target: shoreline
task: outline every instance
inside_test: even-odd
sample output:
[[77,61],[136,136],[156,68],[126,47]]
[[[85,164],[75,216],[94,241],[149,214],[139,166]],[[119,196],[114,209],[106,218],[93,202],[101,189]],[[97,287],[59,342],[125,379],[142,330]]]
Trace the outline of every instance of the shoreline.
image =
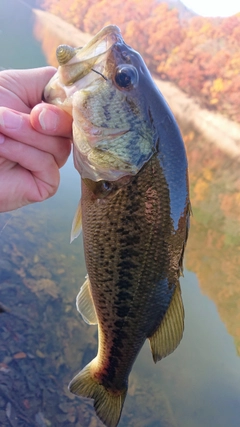
[[[231,157],[240,162],[240,124],[231,120],[220,114],[201,108],[196,100],[190,97],[172,83],[164,81],[154,76],[154,81],[162,93],[169,105],[173,113],[181,123],[190,125],[198,132],[209,142],[215,145]],[[58,44],[65,43],[75,47],[84,45],[91,39],[92,35],[79,30],[72,25],[64,21],[60,18],[48,12],[37,9],[33,9],[33,13],[36,19],[36,23],[42,26],[52,32],[59,42]]]

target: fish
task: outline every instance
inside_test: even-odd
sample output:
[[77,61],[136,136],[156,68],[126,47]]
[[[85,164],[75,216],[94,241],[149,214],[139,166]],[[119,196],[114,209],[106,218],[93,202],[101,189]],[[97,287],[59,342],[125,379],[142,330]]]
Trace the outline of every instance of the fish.
[[120,419],[128,387],[128,378],[134,363],[144,343],[148,338],[153,359],[155,363],[173,352],[181,341],[184,328],[184,310],[179,279],[183,272],[183,259],[189,231],[190,206],[188,176],[188,164],[184,145],[178,125],[168,105],[153,79],[141,55],[124,42],[120,29],[114,25],[109,25],[96,34],[83,49],[62,45],[57,49],[58,71],[45,88],[44,100],[65,109],[73,118],[73,150],[74,164],[81,177],[81,199],[73,223],[71,239],[76,238],[82,229],[87,276],[77,297],[77,309],[88,324],[98,324],[98,350],[95,358],[72,379],[69,388],[72,393],[93,399],[97,416],[108,427],[116,427]]

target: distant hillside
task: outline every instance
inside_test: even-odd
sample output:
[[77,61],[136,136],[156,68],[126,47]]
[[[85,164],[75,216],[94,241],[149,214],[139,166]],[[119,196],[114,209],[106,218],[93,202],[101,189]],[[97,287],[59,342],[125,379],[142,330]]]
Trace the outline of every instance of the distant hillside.
[[110,0],[52,0],[38,0],[39,5],[44,9],[62,18],[84,32],[94,34],[104,26],[110,23],[114,23],[120,27],[126,42],[140,52],[144,58],[150,70],[155,73],[163,80],[174,82],[180,89],[191,96],[198,97],[201,106],[219,112],[235,121],[240,122],[240,57],[239,53],[240,37],[240,13],[232,17],[226,18],[206,18],[195,15],[190,11],[178,0],[170,0],[169,3],[152,0],[145,2],[141,0]]
[[[209,141],[213,142],[215,146],[219,147],[222,151],[227,153],[231,157],[240,160],[240,124],[233,122],[217,113],[209,111],[200,107],[196,100],[190,98],[172,83],[155,78],[155,82],[163,94],[170,106],[173,112],[183,125],[186,129],[194,128]],[[55,15],[39,10],[33,10],[36,17],[35,27],[35,37],[41,42],[43,51],[49,64],[57,66],[56,53],[56,47],[60,44],[70,44],[73,46],[82,46],[88,42],[92,36],[88,33],[84,33],[64,21]]]

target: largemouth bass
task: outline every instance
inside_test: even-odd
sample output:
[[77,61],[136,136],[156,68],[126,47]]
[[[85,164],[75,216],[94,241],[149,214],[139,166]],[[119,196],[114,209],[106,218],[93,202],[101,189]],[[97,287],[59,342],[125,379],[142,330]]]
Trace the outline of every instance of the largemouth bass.
[[63,45],[58,48],[57,57],[60,65],[57,72],[45,89],[44,98],[69,112],[73,118],[74,163],[81,176],[82,195],[79,208],[73,223],[72,238],[78,236],[82,224],[85,257],[88,275],[77,298],[77,306],[85,321],[91,324],[98,324],[99,343],[97,356],[79,373],[74,377],[69,386],[71,392],[81,396],[92,398],[97,415],[107,427],[114,427],[118,424],[128,387],[128,378],[134,362],[146,339],[149,339],[154,363],[173,352],[181,340],[184,326],[184,312],[179,281],[182,270],[184,252],[188,234],[190,210],[187,161],[183,142],[176,122],[166,102],[154,82],[141,56],[124,42],[117,26],[109,26],[102,29],[83,49]]

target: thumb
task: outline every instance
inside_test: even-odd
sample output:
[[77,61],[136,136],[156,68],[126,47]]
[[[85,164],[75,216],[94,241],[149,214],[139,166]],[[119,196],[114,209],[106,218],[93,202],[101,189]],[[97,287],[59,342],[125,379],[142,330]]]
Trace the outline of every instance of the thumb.
[[42,103],[35,106],[32,110],[30,114],[30,119],[32,127],[39,132],[44,134],[61,136],[71,138],[72,136],[72,117],[67,113],[63,110],[51,104]]

